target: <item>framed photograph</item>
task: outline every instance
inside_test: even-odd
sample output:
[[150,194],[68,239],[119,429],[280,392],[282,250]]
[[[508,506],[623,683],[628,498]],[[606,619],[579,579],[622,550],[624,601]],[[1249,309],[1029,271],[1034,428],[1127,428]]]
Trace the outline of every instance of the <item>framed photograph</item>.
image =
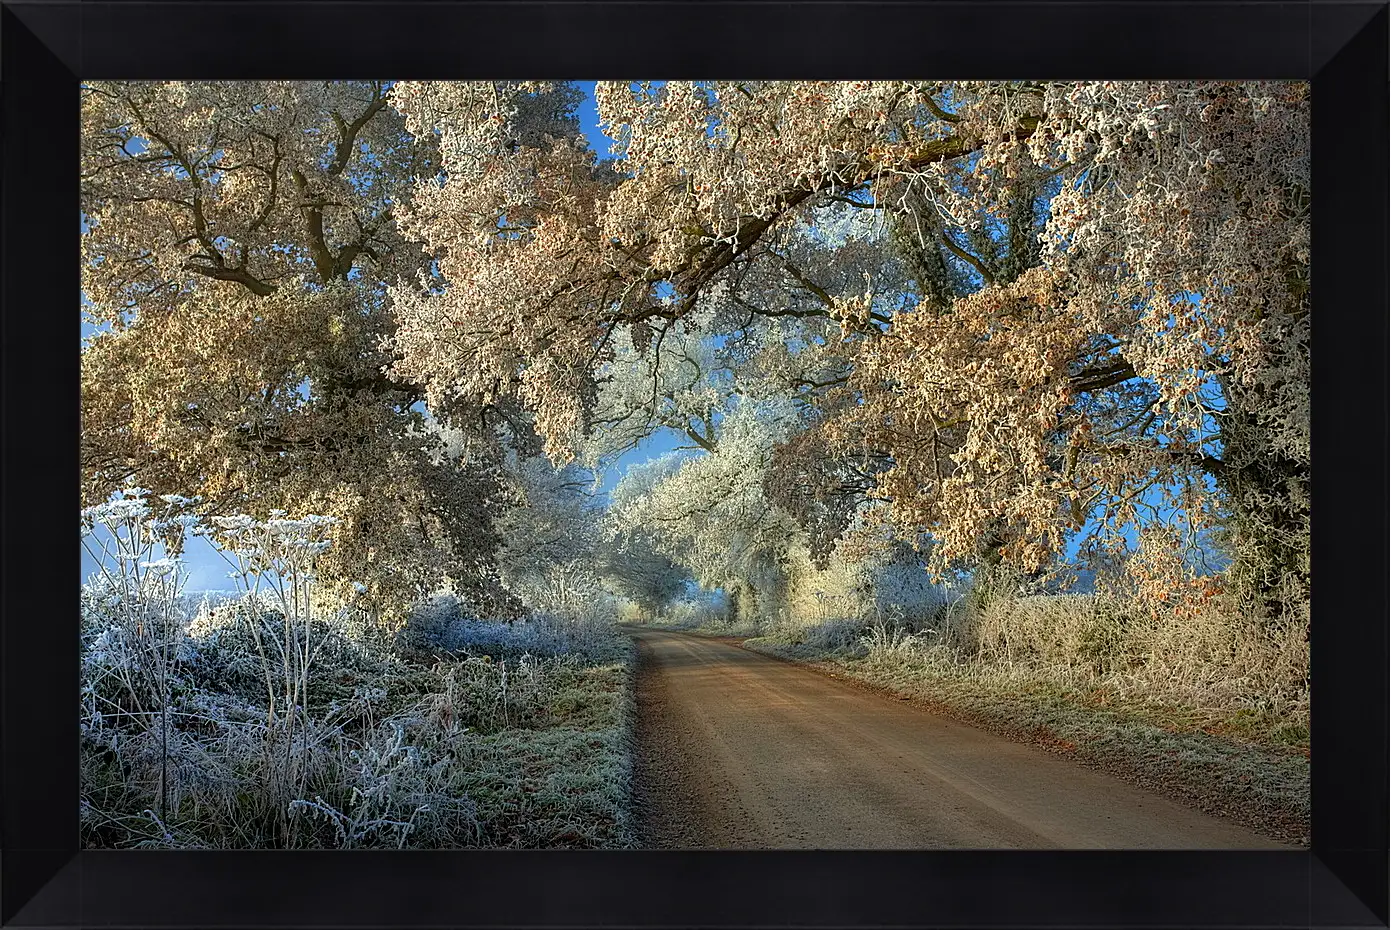
[[[3,790],[0,922],[7,926],[1387,926],[1387,643],[1388,15],[1386,3],[391,3],[139,4],[2,4],[3,171]],[[78,478],[81,543],[61,528]],[[80,298],[78,352],[61,293]]]

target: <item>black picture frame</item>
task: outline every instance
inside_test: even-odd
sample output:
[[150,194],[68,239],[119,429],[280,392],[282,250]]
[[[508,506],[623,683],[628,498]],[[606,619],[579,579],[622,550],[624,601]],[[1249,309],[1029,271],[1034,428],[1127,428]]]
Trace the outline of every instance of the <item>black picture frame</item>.
[[[568,3],[564,2],[34,2],[0,3],[0,274],[3,413],[0,599],[3,645],[0,690],[0,924],[17,927],[378,926],[528,927],[926,926],[1387,927],[1388,412],[1388,14],[1386,2],[921,2]],[[78,326],[69,301],[77,289],[78,78],[458,78],[753,77],[1309,78],[1313,81],[1314,300],[1321,310],[1314,340],[1314,547],[1312,849],[1286,852],[677,852],[673,851],[123,852],[78,850],[76,542],[69,528],[78,475]]]

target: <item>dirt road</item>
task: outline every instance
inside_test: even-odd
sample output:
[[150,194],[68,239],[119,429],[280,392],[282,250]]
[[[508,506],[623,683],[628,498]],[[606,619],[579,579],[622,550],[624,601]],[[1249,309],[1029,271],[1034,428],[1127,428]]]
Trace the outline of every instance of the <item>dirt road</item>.
[[730,642],[666,631],[633,629],[640,650],[637,802],[646,844],[656,848],[1177,848],[1282,848],[1279,843],[1030,746],[1022,745],[792,664],[754,653]]

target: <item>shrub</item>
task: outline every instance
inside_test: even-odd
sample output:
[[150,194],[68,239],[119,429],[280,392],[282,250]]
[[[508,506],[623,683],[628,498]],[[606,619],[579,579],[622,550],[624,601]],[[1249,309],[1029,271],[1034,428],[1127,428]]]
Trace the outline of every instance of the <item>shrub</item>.
[[465,603],[453,595],[436,595],[411,611],[403,628],[397,635],[395,645],[409,654],[451,654],[519,657],[523,655],[549,656],[576,655],[595,662],[612,662],[621,655],[623,647],[615,637],[613,626],[614,618],[602,612],[561,614],[538,612],[525,619],[504,622],[479,618],[470,611]]
[[[352,605],[330,609],[314,596],[312,570],[323,522],[237,519],[216,524],[244,587],[241,596],[216,602],[183,597],[178,561],[151,558],[160,545],[177,554],[181,541],[137,489],[112,505],[83,511],[84,539],[103,568],[82,591],[82,828],[85,845],[128,848],[401,847],[429,848],[466,845],[625,845],[630,842],[623,752],[629,647],[600,616],[539,617],[514,624],[480,621],[456,599],[438,598],[417,607],[403,632],[390,636]],[[552,832],[525,829],[526,807],[484,789],[493,767],[516,761],[494,750],[528,732],[556,733],[566,752],[527,753],[536,765],[566,765],[564,777],[585,785],[582,805],[565,793],[548,821]],[[180,531],[199,525],[186,520],[172,524]]]

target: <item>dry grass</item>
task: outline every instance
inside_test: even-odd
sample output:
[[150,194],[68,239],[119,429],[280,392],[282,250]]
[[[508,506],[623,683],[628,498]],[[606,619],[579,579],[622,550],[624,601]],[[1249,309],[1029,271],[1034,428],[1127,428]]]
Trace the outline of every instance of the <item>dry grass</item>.
[[1307,751],[1309,714],[1308,647],[1302,627],[1271,627],[1241,614],[1215,606],[1196,617],[1154,617],[1131,612],[1118,600],[1095,595],[995,598],[978,607],[963,599],[917,616],[783,616],[763,630],[763,640],[800,659],[833,658],[869,668],[890,667],[940,678],[998,681],[1012,686],[1029,681],[1087,696],[1090,702],[1154,708],[1177,726],[1206,729],[1264,744]]
[[136,713],[127,680],[147,702],[151,690],[138,682],[150,672],[114,644],[130,633],[98,610],[88,611],[84,676],[82,832],[87,847],[266,848],[628,847],[633,843],[629,814],[632,646],[609,624],[544,617],[511,625],[454,615],[436,603],[425,630],[409,627],[394,639],[316,620],[309,633],[319,645],[310,671],[306,703],[292,728],[268,718],[265,687],[250,635],[234,604],[205,614],[173,629],[165,678],[171,682],[167,732],[159,723],[165,714]]

